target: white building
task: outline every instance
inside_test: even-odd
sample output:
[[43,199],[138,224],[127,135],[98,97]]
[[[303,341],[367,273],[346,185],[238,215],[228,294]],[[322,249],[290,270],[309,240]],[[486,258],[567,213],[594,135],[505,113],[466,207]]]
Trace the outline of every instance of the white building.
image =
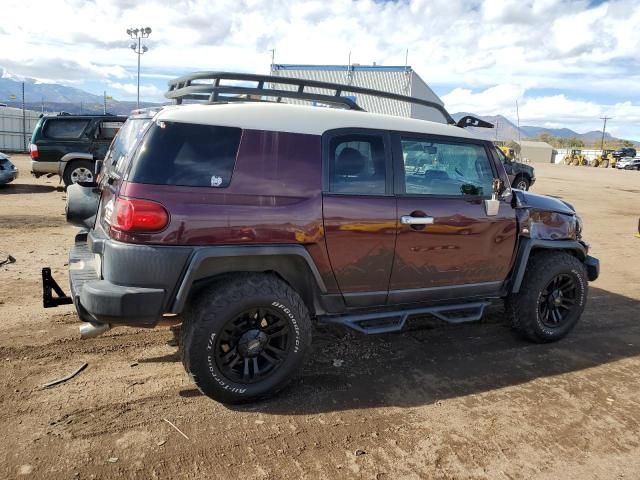
[[0,106],[0,151],[7,152],[22,152],[26,151],[25,145],[28,146],[34,128],[40,117],[41,113],[29,110],[24,110],[24,125],[23,122],[23,109],[4,106]]
[[[415,97],[445,105],[442,101],[415,71],[410,66],[346,65],[292,65],[274,64],[271,68],[271,75],[343,84],[384,91],[397,94]],[[352,98],[360,106],[366,110],[372,112],[441,122],[445,122],[444,118],[436,111],[427,107],[395,100],[345,92],[342,95]],[[307,88],[304,92],[334,94],[326,90]],[[293,90],[296,86],[281,84],[277,84],[277,88],[284,90]],[[304,103],[299,100],[283,99],[283,101],[291,103]]]

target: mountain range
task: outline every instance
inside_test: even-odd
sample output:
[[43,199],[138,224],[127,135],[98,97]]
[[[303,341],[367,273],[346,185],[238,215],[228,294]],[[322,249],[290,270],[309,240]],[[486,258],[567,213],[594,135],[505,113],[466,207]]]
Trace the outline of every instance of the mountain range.
[[[501,115],[491,116],[483,116],[465,112],[461,112],[451,115],[456,121],[467,115],[471,115],[493,124],[494,128],[490,129],[473,127],[469,128],[483,138],[498,141],[506,141],[531,138],[535,138],[543,134],[548,134],[555,137],[567,139],[576,138],[586,143],[598,141],[602,138],[602,131],[591,131],[584,133],[579,133],[573,130],[566,128],[552,128],[533,126],[522,126],[518,129],[516,125],[505,117]],[[605,131],[605,140],[613,141],[617,139]]]
[[[21,107],[22,101],[22,81],[25,86],[25,107],[30,110],[56,112],[64,111],[70,113],[102,113],[104,100],[102,96],[89,93],[78,88],[52,83],[45,83],[32,79],[15,77],[0,68],[0,104],[16,107]],[[485,139],[505,141],[529,138],[535,138],[544,133],[561,138],[575,138],[588,142],[598,141],[601,137],[601,131],[592,131],[581,134],[567,128],[549,128],[533,126],[523,126],[519,128],[512,122],[502,115],[492,116],[481,116],[466,112],[459,112],[451,116],[456,120],[466,115],[472,115],[494,124],[497,128],[490,129],[480,128],[469,128]],[[136,106],[136,102],[111,99],[107,101],[107,111],[114,114],[128,115]],[[159,103],[141,102],[140,107],[158,106]],[[605,139],[610,140],[617,140],[606,132]]]
[[[78,88],[51,83],[43,83],[33,79],[24,79],[25,108],[36,111],[55,112],[64,111],[70,113],[102,113],[104,108],[104,96],[92,94]],[[14,107],[22,107],[22,79],[17,79],[3,75],[0,79],[0,104],[5,104]],[[107,111],[111,113],[128,115],[136,106],[136,101],[120,101],[110,98],[107,102]],[[159,104],[147,102],[141,102],[140,107],[154,106]],[[4,73],[0,68],[0,74]]]

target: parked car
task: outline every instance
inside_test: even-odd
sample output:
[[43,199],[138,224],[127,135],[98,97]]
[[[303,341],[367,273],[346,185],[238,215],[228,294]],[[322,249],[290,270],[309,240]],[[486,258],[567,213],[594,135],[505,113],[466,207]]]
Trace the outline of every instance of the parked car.
[[0,185],[4,185],[13,181],[18,177],[19,172],[16,166],[10,161],[10,157],[0,151]]
[[59,175],[66,186],[78,182],[92,182],[94,178],[95,161],[102,159],[116,134],[125,121],[127,117],[110,115],[78,115],[60,114],[53,116],[42,116],[38,122],[33,132],[29,148],[31,157],[31,172],[36,178],[42,175]]
[[[202,98],[206,104],[166,107],[140,128],[122,154],[115,153],[121,142],[117,139],[98,185],[71,185],[67,203],[68,221],[85,228],[76,235],[69,262],[71,296],[65,298],[48,269],[43,270],[44,306],[73,302],[82,321],[83,337],[97,336],[113,326],[155,327],[165,317],[182,319],[180,346],[184,367],[204,394],[222,402],[235,403],[258,399],[282,389],[300,368],[310,349],[313,322],[331,322],[365,333],[399,332],[409,317],[428,314],[451,323],[479,320],[489,302],[504,300],[511,325],[522,336],[536,343],[560,340],[576,325],[586,305],[588,284],[599,276],[599,264],[582,238],[582,221],[570,204],[558,199],[513,189],[493,144],[460,127],[479,124],[470,117],[455,123],[442,106],[419,99],[345,85],[244,74],[202,73],[172,81],[168,97],[177,100]],[[362,112],[354,100],[340,96],[341,90],[419,104],[440,113],[447,124]],[[347,109],[255,102],[272,96],[341,106]],[[224,86],[226,80],[258,83],[258,87]],[[268,89],[270,83],[294,85],[291,91]],[[309,87],[335,91],[334,96],[307,92]],[[245,93],[246,103],[225,93]]]
[[536,179],[535,175],[535,171],[533,167],[517,161],[507,156],[501,148],[496,147],[497,154],[501,161],[510,181],[510,185],[514,188],[526,191],[534,184]]
[[622,147],[612,153],[613,157],[617,160],[618,160],[624,157],[635,157],[637,153],[635,148],[629,147]]
[[640,157],[624,157],[616,162],[616,169],[635,170],[640,170]]

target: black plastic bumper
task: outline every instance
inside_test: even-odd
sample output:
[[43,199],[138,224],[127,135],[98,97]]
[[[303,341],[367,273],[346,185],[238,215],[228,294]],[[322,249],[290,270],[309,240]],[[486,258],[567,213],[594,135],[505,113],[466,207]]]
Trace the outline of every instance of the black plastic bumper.
[[101,279],[99,274],[96,256],[89,250],[86,240],[86,234],[79,234],[70,252],[69,269],[71,296],[81,319],[95,323],[104,323],[144,327],[145,326],[154,326],[162,316],[165,297],[165,289],[147,288],[117,285],[106,280]]
[[600,264],[597,258],[588,255],[585,259],[584,263],[586,267],[587,271],[588,280],[592,282],[596,280],[599,276],[600,268]]

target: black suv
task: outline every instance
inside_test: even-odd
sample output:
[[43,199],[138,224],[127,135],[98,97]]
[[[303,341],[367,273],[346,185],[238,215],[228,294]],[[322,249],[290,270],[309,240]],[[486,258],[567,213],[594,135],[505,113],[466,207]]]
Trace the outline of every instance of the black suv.
[[[599,264],[582,238],[582,222],[570,203],[512,188],[493,144],[461,127],[481,122],[469,116],[456,123],[441,105],[419,99],[351,86],[248,74],[202,73],[172,81],[168,98],[202,100],[206,103],[165,107],[151,118],[132,116],[113,143],[97,185],[77,184],[68,188],[67,219],[82,228],[70,253],[71,298],[55,298],[51,291],[62,294],[47,269],[43,270],[44,306],[73,302],[82,321],[82,337],[96,336],[115,326],[155,327],[162,318],[182,321],[180,342],[183,365],[203,393],[223,402],[240,402],[258,398],[283,388],[300,368],[309,350],[314,322],[332,322],[367,334],[400,331],[410,317],[429,315],[449,323],[479,320],[490,301],[505,300],[508,319],[519,334],[534,342],[552,342],[565,336],[577,323],[587,302],[588,282],[598,278]],[[422,105],[441,115],[442,123],[362,112],[360,106],[341,91]],[[266,97],[339,105],[341,109],[260,101]],[[224,85],[228,81],[257,82],[258,87]],[[265,87],[286,84],[291,90]]]
[[500,148],[496,147],[496,152],[502,163],[507,174],[512,187],[515,188],[526,191],[534,184],[536,179],[535,175],[535,171],[533,167],[520,162],[515,161],[514,159],[508,157]]
[[615,159],[619,159],[625,157],[635,157],[636,155],[636,149],[631,147],[623,147],[618,149],[612,154]]
[[31,172],[35,177],[59,175],[66,186],[79,182],[92,182],[94,178],[95,161],[103,159],[111,142],[125,121],[127,117],[110,115],[78,115],[61,114],[54,116],[43,116],[36,125],[32,135],[30,146],[31,164]]

